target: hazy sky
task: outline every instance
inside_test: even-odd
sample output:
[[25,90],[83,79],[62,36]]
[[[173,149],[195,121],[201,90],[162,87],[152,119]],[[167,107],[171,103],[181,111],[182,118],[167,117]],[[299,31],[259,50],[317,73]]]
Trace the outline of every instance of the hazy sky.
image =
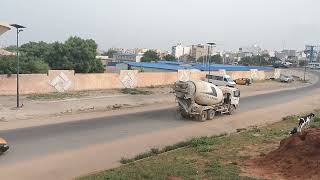
[[[112,47],[122,47],[131,48],[135,47],[156,48],[168,50],[179,41],[184,44],[203,43],[210,41],[217,42],[219,49],[236,49],[241,46],[247,46],[258,43],[262,48],[271,49],[293,48],[302,49],[306,43],[320,44],[320,0],[314,0],[0,0],[0,20],[24,25],[28,27],[21,35],[21,42],[36,41],[63,41],[73,35],[95,39],[101,49],[106,49]],[[16,34],[12,31],[0,37],[0,46],[14,44]]]

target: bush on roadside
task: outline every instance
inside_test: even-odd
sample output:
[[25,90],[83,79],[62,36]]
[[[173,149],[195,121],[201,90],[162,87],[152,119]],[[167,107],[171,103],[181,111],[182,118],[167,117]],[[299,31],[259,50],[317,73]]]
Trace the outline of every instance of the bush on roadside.
[[153,93],[150,91],[140,89],[132,88],[123,88],[125,89],[121,89],[121,93],[125,94],[138,95],[149,95]]

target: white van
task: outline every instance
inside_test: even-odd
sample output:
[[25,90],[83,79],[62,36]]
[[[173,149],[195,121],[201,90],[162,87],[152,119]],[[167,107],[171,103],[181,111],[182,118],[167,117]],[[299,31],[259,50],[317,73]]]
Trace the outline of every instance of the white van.
[[207,74],[205,80],[208,82],[218,86],[222,86],[235,87],[236,85],[236,84],[229,75],[211,75]]

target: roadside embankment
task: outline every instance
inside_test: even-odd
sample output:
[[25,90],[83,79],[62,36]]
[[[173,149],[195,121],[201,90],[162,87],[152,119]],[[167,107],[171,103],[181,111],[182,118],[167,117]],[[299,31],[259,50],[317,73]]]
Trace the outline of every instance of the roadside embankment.
[[[145,153],[140,154],[130,159],[122,159],[121,161],[124,165],[117,168],[78,178],[80,180],[84,180],[93,179],[97,180],[104,179],[137,179],[141,180],[146,179],[229,179],[256,179],[260,178],[283,179],[319,179],[318,165],[319,161],[319,129],[308,129],[301,134],[293,135],[289,135],[290,130],[297,125],[297,120],[298,116],[288,116],[281,121],[276,123],[262,126],[254,126],[247,128],[238,129],[237,132],[229,135],[224,134],[216,136],[195,138],[159,149],[153,148]],[[314,127],[320,127],[319,113],[312,125]]]

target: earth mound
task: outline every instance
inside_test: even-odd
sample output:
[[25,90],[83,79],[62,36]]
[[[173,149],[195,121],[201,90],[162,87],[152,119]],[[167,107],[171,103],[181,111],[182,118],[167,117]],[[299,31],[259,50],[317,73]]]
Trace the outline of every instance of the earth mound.
[[300,133],[291,136],[281,141],[279,148],[262,157],[253,160],[249,163],[251,168],[252,173],[258,176],[269,177],[279,179],[320,179],[320,129],[319,128],[315,129],[308,129]]
[[184,180],[182,177],[170,176],[169,176],[164,180]]

